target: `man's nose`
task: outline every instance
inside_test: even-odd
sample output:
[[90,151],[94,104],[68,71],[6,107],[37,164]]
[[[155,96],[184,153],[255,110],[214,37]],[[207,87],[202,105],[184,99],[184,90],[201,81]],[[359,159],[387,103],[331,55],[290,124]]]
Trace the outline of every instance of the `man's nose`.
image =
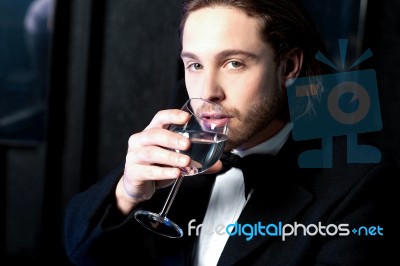
[[215,71],[209,71],[204,74],[200,96],[201,98],[206,99],[212,101],[218,101],[222,99],[224,95],[224,92],[222,87],[220,78],[217,72]]

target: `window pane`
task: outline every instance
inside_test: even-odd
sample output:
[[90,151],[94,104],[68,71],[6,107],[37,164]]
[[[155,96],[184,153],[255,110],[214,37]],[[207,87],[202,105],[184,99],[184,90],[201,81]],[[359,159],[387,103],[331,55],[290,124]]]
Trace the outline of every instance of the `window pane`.
[[47,106],[49,47],[51,38],[52,28],[53,0],[36,0],[32,1],[24,0],[0,0],[0,125],[0,143],[15,144],[32,144],[39,143],[45,139],[46,114]]

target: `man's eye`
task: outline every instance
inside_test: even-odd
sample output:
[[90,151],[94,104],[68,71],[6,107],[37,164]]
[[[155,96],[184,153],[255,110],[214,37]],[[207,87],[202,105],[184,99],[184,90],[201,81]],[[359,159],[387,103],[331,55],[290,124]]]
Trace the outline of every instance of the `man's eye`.
[[243,65],[241,62],[237,61],[232,61],[228,62],[227,66],[230,68],[234,68],[234,69],[242,67]]
[[188,68],[190,70],[195,70],[193,71],[200,70],[203,68],[201,64],[197,63],[195,63],[188,65],[187,69]]

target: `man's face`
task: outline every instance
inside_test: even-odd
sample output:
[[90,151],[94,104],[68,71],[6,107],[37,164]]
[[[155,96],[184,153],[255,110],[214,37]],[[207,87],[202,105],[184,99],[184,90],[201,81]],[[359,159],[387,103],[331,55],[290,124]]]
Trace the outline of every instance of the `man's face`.
[[284,100],[282,67],[274,61],[274,54],[272,48],[266,43],[262,41],[260,31],[261,23],[259,19],[248,16],[238,9],[218,6],[199,9],[191,13],[187,19],[182,36],[182,51],[181,56],[184,64],[186,85],[189,97],[199,97],[221,103],[228,111],[231,118],[228,144],[227,149],[239,148],[246,149],[258,144],[274,135],[282,127],[282,122],[277,122],[276,118]]

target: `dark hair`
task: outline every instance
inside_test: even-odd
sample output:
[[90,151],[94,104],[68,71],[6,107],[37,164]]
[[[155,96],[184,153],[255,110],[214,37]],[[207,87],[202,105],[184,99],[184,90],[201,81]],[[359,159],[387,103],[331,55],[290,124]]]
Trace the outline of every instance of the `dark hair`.
[[304,55],[303,65],[300,76],[318,76],[324,72],[325,66],[315,59],[315,55],[319,51],[325,54],[325,45],[321,37],[318,33],[310,16],[306,11],[303,5],[297,0],[185,0],[183,4],[181,22],[179,28],[179,33],[181,37],[186,20],[190,13],[201,8],[213,6],[227,6],[237,8],[241,10],[250,16],[260,18],[264,21],[264,25],[260,32],[264,41],[271,45],[275,53],[276,60],[281,59],[286,53],[294,48],[298,48],[302,50]]

